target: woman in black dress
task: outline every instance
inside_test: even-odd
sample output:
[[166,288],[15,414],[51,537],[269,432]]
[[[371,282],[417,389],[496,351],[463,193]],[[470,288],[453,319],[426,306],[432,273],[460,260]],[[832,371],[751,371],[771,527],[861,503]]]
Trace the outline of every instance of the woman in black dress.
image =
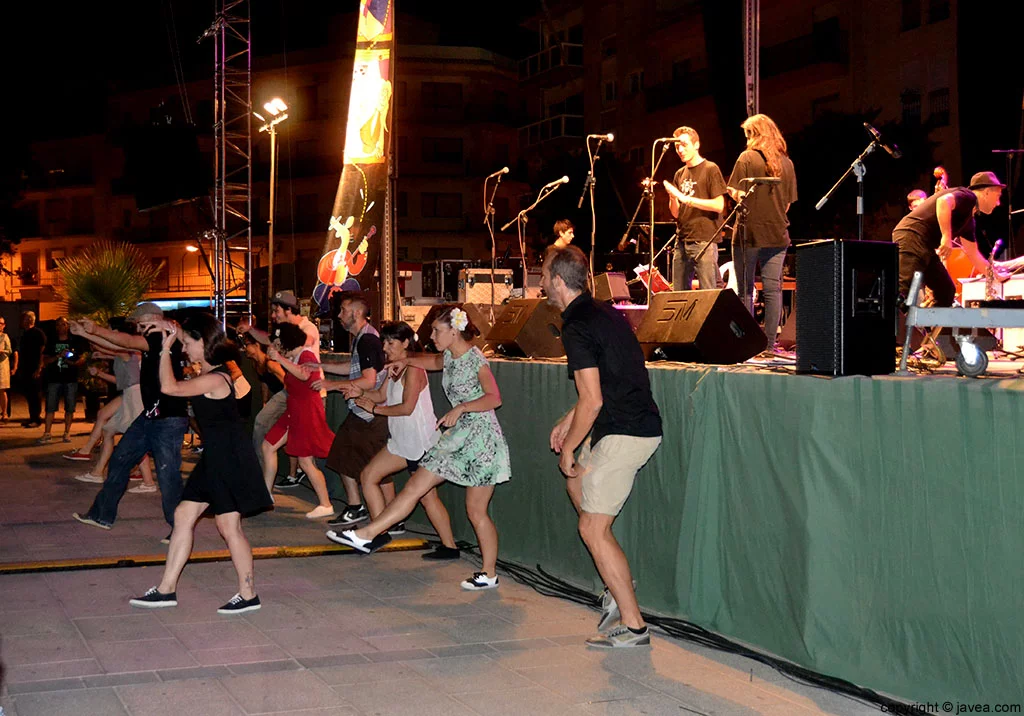
[[[252,549],[241,528],[241,518],[270,508],[273,503],[264,483],[256,454],[239,414],[232,381],[224,362],[237,358],[237,349],[226,337],[219,323],[210,315],[200,315],[188,320],[183,327],[173,322],[166,322],[160,366],[161,391],[165,394],[190,398],[195,416],[203,431],[205,450],[187,482],[175,516],[162,583],[130,602],[132,606],[150,608],[176,606],[177,581],[191,553],[195,523],[209,508],[213,511],[217,528],[227,544],[238,578],[238,593],[217,611],[222,614],[237,614],[257,610],[261,605],[254,586]],[[181,341],[189,358],[201,365],[201,374],[188,381],[176,382],[171,366],[170,350],[175,341]]]

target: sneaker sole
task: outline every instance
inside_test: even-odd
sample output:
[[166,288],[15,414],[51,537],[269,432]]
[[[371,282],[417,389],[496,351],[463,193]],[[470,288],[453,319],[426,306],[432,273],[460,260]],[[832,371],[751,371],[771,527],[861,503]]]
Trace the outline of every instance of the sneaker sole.
[[72,461],[90,461],[92,456],[79,457],[64,455],[62,457],[67,460]]
[[371,543],[367,543],[363,546],[359,546],[351,542],[341,534],[333,531],[328,531],[326,535],[329,540],[335,543],[352,548],[354,550],[363,554],[370,554],[370,549],[369,548]]
[[78,513],[73,513],[73,518],[85,525],[102,529],[107,531],[111,530],[111,525],[104,525],[94,520],[80,516]]
[[643,647],[651,647],[649,636],[646,641],[633,642],[629,643],[617,643],[609,644],[593,643],[588,640],[585,645],[589,648],[606,650],[617,649],[623,649]]
[[461,584],[462,589],[468,591],[484,591],[498,588],[499,582],[492,585],[478,586],[474,585],[465,582]]
[[140,601],[141,600],[132,599],[128,603],[134,607],[151,609],[175,607],[178,605],[177,601],[161,602],[157,603]]
[[254,611],[261,609],[262,605],[258,604],[236,609],[231,609],[227,610],[223,609],[218,609],[217,614],[228,615],[241,614]]

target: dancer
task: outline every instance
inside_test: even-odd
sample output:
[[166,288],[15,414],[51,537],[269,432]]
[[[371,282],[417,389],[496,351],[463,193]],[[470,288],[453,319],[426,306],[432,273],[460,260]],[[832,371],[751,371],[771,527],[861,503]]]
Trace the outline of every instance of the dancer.
[[289,456],[297,457],[299,466],[304,470],[318,499],[318,506],[305,515],[308,520],[332,516],[334,511],[328,492],[325,478],[314,459],[328,456],[334,435],[327,425],[323,400],[311,384],[323,375],[318,369],[310,378],[302,366],[319,363],[312,350],[305,346],[305,335],[299,326],[284,322],[279,329],[280,352],[274,345],[268,350],[268,358],[278,363],[285,370],[286,410],[267,433],[261,447],[264,458],[264,478],[268,491],[272,488],[276,470],[272,458],[283,445]]
[[253,328],[244,333],[240,334],[244,351],[253,363],[261,385],[261,397],[263,405],[267,404],[271,398],[284,388],[285,371],[276,361],[269,360],[266,352],[270,344],[269,335]]
[[[587,290],[589,270],[587,257],[575,246],[564,249],[550,249],[542,269],[541,284],[551,304],[562,311],[563,323],[562,337],[570,374],[579,395],[577,403],[553,428],[550,438],[551,449],[560,456],[559,467],[566,478],[567,491],[579,517],[578,530],[607,588],[602,597],[602,615],[597,628],[603,633],[586,641],[589,646],[604,648],[649,646],[650,636],[639,609],[626,556],[612,533],[612,524],[629,497],[637,472],[646,464],[661,443],[662,427],[659,411],[653,399],[642,350],[629,324],[613,307],[595,300]],[[574,451],[582,445],[578,461]]]
[[[260,609],[261,605],[254,583],[252,549],[241,527],[241,518],[272,507],[272,500],[260,476],[259,464],[238,409],[233,382],[224,363],[237,357],[237,349],[226,337],[217,320],[209,315],[196,315],[181,326],[173,322],[165,322],[159,369],[161,391],[166,395],[191,399],[193,409],[206,437],[205,449],[188,480],[177,508],[164,571],[160,584],[148,590],[143,596],[130,600],[131,606],[149,608],[177,606],[176,585],[192,550],[195,524],[208,508],[213,510],[217,529],[226,543],[238,577],[238,593],[216,611],[221,614],[240,614]],[[172,368],[170,350],[179,341],[191,360],[201,365],[201,374],[188,381],[177,381]]]
[[[360,475],[361,489],[371,518],[376,518],[395,497],[395,489],[391,476],[406,468],[412,476],[426,451],[434,445],[439,437],[426,372],[421,368],[409,366],[395,375],[387,377],[379,390],[365,391],[353,385],[342,391],[347,397],[355,399],[357,405],[372,414],[387,416],[390,435],[387,445],[376,454]],[[448,513],[433,487],[420,501],[441,542],[434,550],[423,555],[424,560],[458,559],[461,551],[456,547]],[[417,335],[406,322],[383,323],[380,331],[384,352],[389,363],[407,360],[410,346],[416,342]],[[387,530],[390,535],[404,534],[404,521]]]
[[495,485],[509,481],[511,474],[509,451],[494,410],[501,405],[501,396],[486,358],[470,341],[479,333],[464,310],[456,306],[445,306],[433,323],[431,337],[440,354],[420,354],[392,363],[389,369],[394,376],[410,366],[436,371],[443,368],[443,388],[453,407],[437,424],[446,429],[433,447],[429,449],[405,487],[378,517],[360,529],[326,533],[329,539],[368,554],[392,540],[385,530],[409,515],[419,501],[432,489],[446,480],[467,488],[466,509],[481,550],[483,569],[461,583],[462,589],[483,590],[499,587],[496,567],[499,536],[487,511]]
[[787,153],[787,144],[775,122],[764,114],[757,114],[746,119],[741,125],[745,133],[747,149],[737,158],[728,183],[730,195],[738,201],[752,188],[748,179],[759,177],[775,177],[782,181],[776,186],[768,185],[757,188],[748,202],[743,232],[733,235],[733,260],[737,277],[738,293],[748,311],[753,314],[753,291],[756,266],[760,263],[765,306],[764,329],[769,343],[761,357],[770,357],[774,355],[778,329],[782,313],[782,280],[786,251],[790,243],[787,214],[789,206],[798,199],[794,166]]

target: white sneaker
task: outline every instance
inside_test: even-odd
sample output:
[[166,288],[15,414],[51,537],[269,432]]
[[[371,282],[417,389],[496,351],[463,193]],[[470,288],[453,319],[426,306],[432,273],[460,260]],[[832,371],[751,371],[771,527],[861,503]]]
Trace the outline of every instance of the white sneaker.
[[127,492],[135,494],[154,493],[158,491],[157,485],[151,485],[141,484],[137,486],[129,489],[128,488]]
[[90,472],[85,473],[80,475],[75,476],[74,479],[82,482],[93,483],[102,483],[105,481],[105,477],[95,475]]
[[486,572],[479,571],[474,573],[470,579],[464,580],[461,584],[462,589],[466,590],[475,591],[485,590],[497,588],[499,585],[497,576],[492,577],[488,577]]

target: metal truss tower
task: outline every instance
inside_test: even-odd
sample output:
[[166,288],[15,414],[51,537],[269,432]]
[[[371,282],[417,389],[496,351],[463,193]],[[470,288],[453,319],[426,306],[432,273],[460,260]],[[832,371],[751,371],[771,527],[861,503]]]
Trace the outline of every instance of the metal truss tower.
[[743,27],[744,33],[744,64],[746,107],[748,117],[759,113],[759,83],[760,19],[759,10],[760,0],[745,0],[744,7]]
[[211,244],[215,315],[223,322],[226,318],[228,296],[244,287],[245,307],[240,307],[245,314],[252,311],[252,187],[251,16],[249,0],[215,0],[216,18],[200,39],[214,38],[214,106],[215,180],[213,202],[215,230],[206,234]]

